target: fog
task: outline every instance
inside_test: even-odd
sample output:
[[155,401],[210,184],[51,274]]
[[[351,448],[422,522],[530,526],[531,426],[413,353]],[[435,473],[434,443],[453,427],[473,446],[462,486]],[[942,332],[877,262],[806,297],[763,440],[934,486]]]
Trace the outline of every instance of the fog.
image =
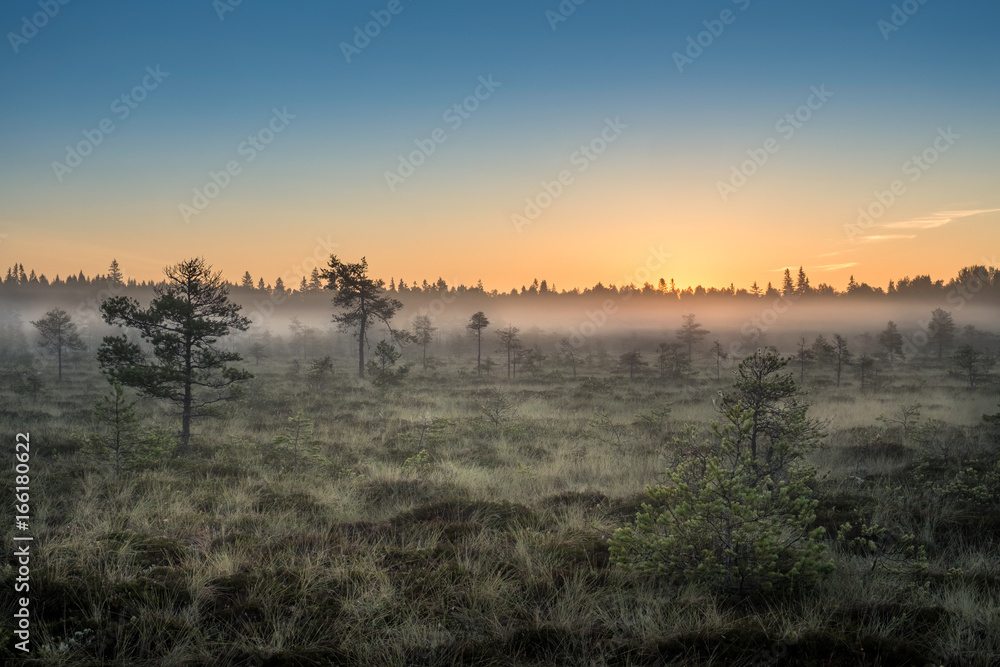
[[[992,291],[975,292],[952,289],[932,298],[889,296],[813,295],[756,297],[744,294],[680,295],[596,290],[583,294],[488,294],[478,290],[392,293],[403,305],[392,321],[393,329],[409,330],[414,317],[427,314],[436,330],[428,354],[464,358],[475,350],[466,325],[473,314],[482,310],[491,322],[484,334],[483,355],[495,352],[497,330],[515,326],[524,345],[551,353],[563,338],[582,351],[602,350],[611,355],[634,349],[653,352],[660,343],[677,343],[675,333],[687,313],[710,332],[695,349],[707,350],[717,340],[731,356],[742,357],[759,347],[771,346],[788,355],[794,351],[800,339],[839,334],[850,340],[852,352],[876,352],[878,335],[891,319],[899,328],[908,357],[928,346],[927,327],[934,309],[949,311],[960,334],[970,325],[978,331],[965,331],[968,342],[996,352],[1000,302]],[[228,343],[237,350],[262,337],[297,348],[298,356],[357,355],[352,332],[338,331],[330,291],[318,290],[280,295],[234,287],[230,295],[252,322],[247,332],[235,332]],[[29,340],[35,335],[29,323],[56,306],[68,311],[93,351],[103,336],[116,331],[102,322],[98,306],[103,299],[124,293],[146,307],[153,296],[148,286],[112,289],[86,289],[4,290],[0,297],[0,322],[11,339],[13,328],[20,327]],[[389,336],[381,322],[368,331],[372,343]],[[295,339],[293,324],[304,338]]]

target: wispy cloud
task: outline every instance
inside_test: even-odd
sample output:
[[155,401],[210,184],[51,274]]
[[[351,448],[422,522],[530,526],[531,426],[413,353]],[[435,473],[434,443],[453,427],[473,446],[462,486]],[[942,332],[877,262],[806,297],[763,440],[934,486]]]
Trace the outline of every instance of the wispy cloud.
[[1000,209],[973,209],[969,210],[943,211],[934,213],[927,217],[904,221],[900,221],[881,225],[883,228],[892,229],[909,229],[924,230],[936,228],[944,226],[958,219],[975,216],[987,213],[992,213],[1000,211]]
[[856,247],[851,249],[841,250],[824,253],[816,256],[820,258],[831,257],[857,252],[858,250]]
[[976,209],[968,210],[946,211],[938,213],[937,215],[946,216],[956,218],[969,217],[987,213],[1000,212],[1000,208],[993,209]]
[[859,265],[857,262],[849,262],[845,263],[824,265],[809,267],[810,269],[822,271],[833,271],[840,270]]
[[925,230],[944,226],[951,222],[954,218],[928,218],[924,219],[918,219],[884,224],[883,228],[894,229],[912,229]]
[[907,239],[912,239],[916,238],[916,235],[869,235],[858,239],[859,242],[865,242],[870,243],[894,240]]

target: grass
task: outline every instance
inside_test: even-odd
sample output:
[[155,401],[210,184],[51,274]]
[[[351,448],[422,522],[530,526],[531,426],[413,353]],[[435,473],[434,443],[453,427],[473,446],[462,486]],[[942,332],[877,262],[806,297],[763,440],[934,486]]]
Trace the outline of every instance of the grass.
[[[676,385],[591,370],[589,376],[550,371],[511,382],[477,377],[455,362],[411,375],[401,387],[383,392],[355,379],[346,363],[319,394],[288,372],[289,361],[278,357],[251,368],[258,376],[222,419],[197,421],[189,458],[166,458],[116,480],[108,465],[82,457],[78,435],[92,431],[92,405],[107,387],[95,369],[79,362],[38,402],[7,396],[0,417],[5,432],[32,431],[32,664],[195,665],[521,665],[544,664],[615,665],[991,665],[1000,653],[1000,504],[974,495],[977,482],[992,490],[998,443],[980,417],[996,410],[996,388],[963,389],[933,364],[900,365],[888,386],[863,395],[852,378],[838,390],[820,370],[806,377],[811,416],[828,421],[826,446],[810,457],[819,474],[817,524],[826,526],[837,569],[819,587],[782,598],[726,600],[693,586],[677,587],[611,565],[606,540],[642,505],[646,486],[661,482],[674,438],[684,439],[688,424],[703,434],[715,414],[711,400],[726,383],[703,378]],[[939,419],[949,427],[947,448],[901,442],[901,433],[875,419],[917,401],[923,406],[920,420]],[[889,536],[877,555],[836,542],[836,528],[845,522],[884,525]],[[299,409],[315,426],[296,452],[275,443]],[[164,404],[140,398],[138,409],[146,422],[177,426]],[[910,533],[925,552],[925,563],[901,554],[898,537]],[[10,558],[0,572],[0,586],[11,591],[15,572]],[[513,410],[482,410],[498,394]],[[956,475],[970,466],[977,475],[955,488]],[[14,612],[12,600],[0,604],[7,619]],[[13,493],[10,474],[1,492]]]

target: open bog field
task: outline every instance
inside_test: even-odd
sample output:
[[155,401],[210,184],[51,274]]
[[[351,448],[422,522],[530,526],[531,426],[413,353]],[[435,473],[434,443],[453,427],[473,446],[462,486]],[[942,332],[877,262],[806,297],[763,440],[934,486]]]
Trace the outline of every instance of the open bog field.
[[996,182],[1000,137],[1000,2],[924,0],[589,2],[578,0],[76,2],[29,0],[0,2],[6,54],[0,61],[0,291],[0,538],[0,667],[529,667],[1000,667],[1000,198]]
[[[645,487],[668,482],[665,473],[688,450],[710,440],[719,392],[732,384],[731,370],[716,381],[714,361],[695,353],[696,378],[665,380],[649,369],[636,377],[594,364],[578,371],[553,363],[508,382],[505,374],[478,377],[466,358],[414,369],[396,386],[381,389],[358,379],[347,361],[319,379],[280,354],[246,366],[257,375],[218,417],[197,420],[188,456],[172,456],[169,436],[116,475],[110,462],[84,445],[88,435],[100,431],[93,405],[109,388],[90,359],[66,365],[63,380],[34,397],[5,392],[0,420],[4,433],[30,432],[32,519],[30,593],[34,665],[302,665],[605,665],[991,665],[1000,653],[1000,441],[984,415],[998,412],[995,384],[970,389],[948,374],[946,362],[899,363],[863,392],[850,372],[838,389],[829,367],[809,366],[802,390],[827,437],[804,461],[817,469],[810,490],[832,569],[816,582],[788,590],[731,596],[710,586],[622,567],[611,556],[608,540],[650,500]],[[176,430],[178,418],[161,402],[141,398],[135,408],[143,429]],[[13,588],[18,566],[9,556],[0,575],[5,591]],[[913,404],[921,406],[903,428],[891,420]],[[13,495],[13,474],[3,477],[3,496]],[[15,603],[5,595],[3,615],[11,619]]]

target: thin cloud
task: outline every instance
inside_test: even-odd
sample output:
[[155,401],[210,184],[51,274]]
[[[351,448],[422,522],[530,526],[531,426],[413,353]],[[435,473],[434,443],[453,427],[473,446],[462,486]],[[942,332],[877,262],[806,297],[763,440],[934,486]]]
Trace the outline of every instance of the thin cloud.
[[885,224],[883,227],[889,229],[914,229],[923,230],[936,228],[944,226],[952,222],[953,218],[928,218],[926,219],[919,219]]
[[1000,208],[994,209],[985,209],[969,210],[949,211],[941,212],[935,215],[946,216],[956,218],[970,217],[987,213],[1000,212]]
[[851,248],[853,249],[842,250],[825,253],[815,256],[821,258],[828,257],[832,257],[850,253],[858,252],[858,248]]
[[810,269],[822,271],[833,271],[840,270],[856,266],[859,264],[856,262],[850,262],[848,263],[834,264],[824,265],[809,267]]
[[859,241],[872,243],[873,242],[879,242],[893,240],[908,239],[912,239],[916,238],[916,235],[871,235],[869,236],[861,237]]
[[1000,209],[975,209],[971,210],[966,210],[944,211],[934,213],[928,217],[911,220],[888,223],[881,225],[883,228],[892,229],[911,229],[924,230],[938,228],[946,225],[958,219],[975,216],[988,213],[992,213],[1000,211]]

